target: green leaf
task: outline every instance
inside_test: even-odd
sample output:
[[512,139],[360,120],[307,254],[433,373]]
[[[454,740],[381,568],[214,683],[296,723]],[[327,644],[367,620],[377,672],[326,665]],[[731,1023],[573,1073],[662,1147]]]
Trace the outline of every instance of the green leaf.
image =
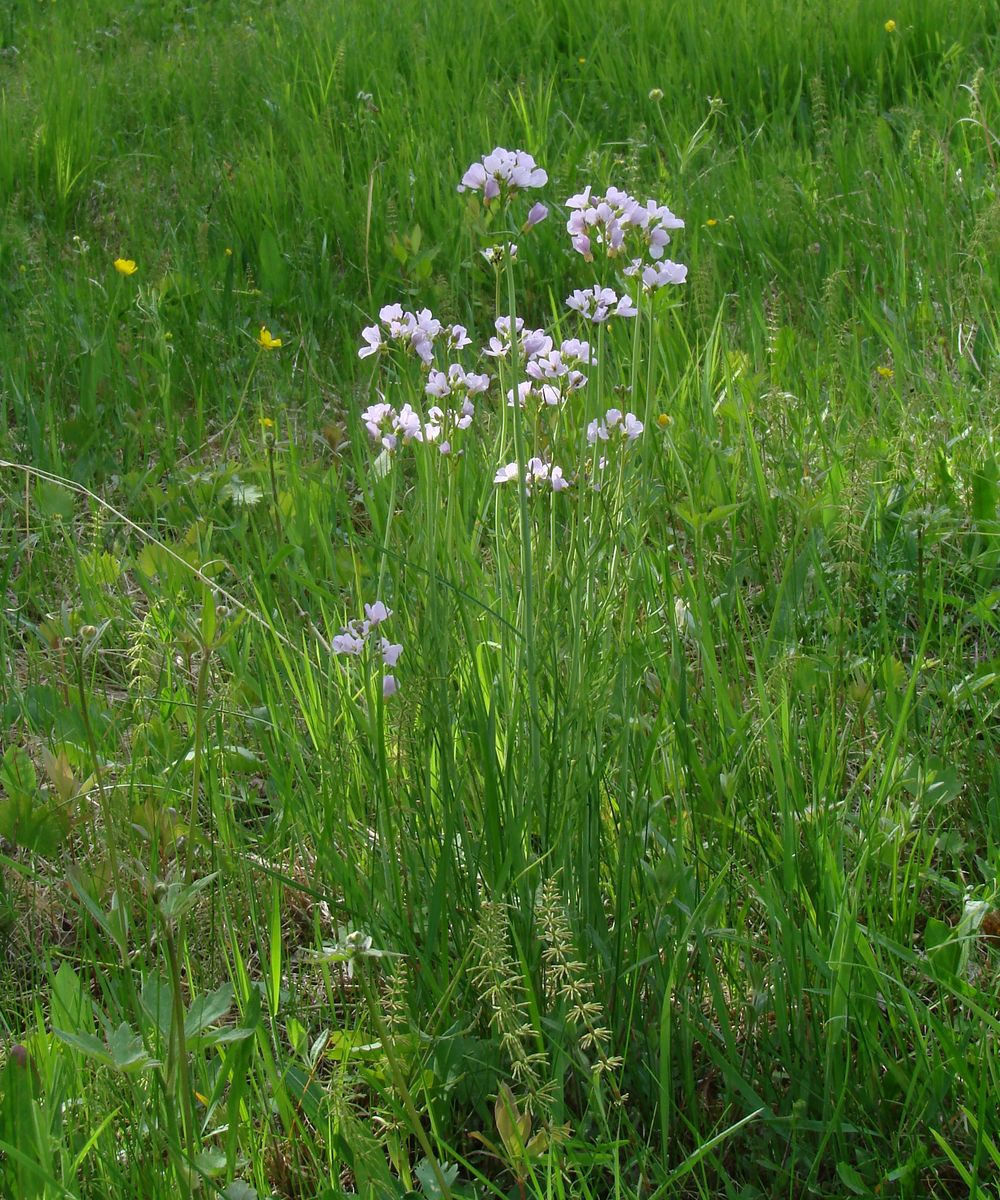
[[76,1033],[53,1026],[53,1033],[62,1042],[81,1053],[88,1058],[108,1066],[113,1065],[113,1059],[104,1043],[95,1036],[83,1033]]
[[69,522],[73,518],[75,511],[75,503],[73,493],[62,485],[39,479],[34,484],[34,503],[41,516],[47,519],[56,519]]
[[37,790],[37,776],[31,760],[25,751],[18,746],[10,745],[0,760],[0,784],[9,797],[34,796]]
[[139,999],[140,1006],[152,1025],[157,1028],[164,1037],[169,1037],[172,1019],[173,993],[169,983],[163,976],[151,975],[144,980]]
[[194,1164],[199,1174],[205,1177],[212,1178],[217,1177],[225,1171],[227,1162],[225,1153],[220,1150],[209,1148],[201,1151],[195,1156]]
[[212,884],[220,872],[214,872],[189,884],[178,881],[168,884],[159,902],[161,912],[165,917],[175,919],[187,912],[197,901],[201,892]]
[[960,945],[954,940],[952,927],[936,918],[928,917],[924,931],[924,945],[930,963],[938,974],[954,975],[959,966],[961,951]]
[[53,980],[50,1001],[50,1017],[52,1024],[75,1033],[90,1033],[95,1029],[93,1002],[85,989],[82,981],[68,962],[63,962]]
[[185,1021],[185,1036],[189,1038],[201,1033],[224,1017],[232,1006],[234,994],[232,986],[226,982],[211,994],[196,998],[189,1008]]
[[[414,1170],[424,1195],[429,1200],[443,1200],[445,1194],[429,1161],[425,1158],[418,1163]],[[441,1163],[439,1166],[449,1190],[458,1178],[458,1164]]]
[[855,1195],[871,1195],[871,1189],[866,1185],[856,1169],[846,1162],[842,1161],[837,1163],[837,1173],[842,1183]]
[[46,855],[54,853],[62,843],[68,826],[69,814],[65,808],[39,791],[36,771],[26,752],[18,746],[9,746],[0,762],[0,785],[8,798],[0,801],[0,836],[20,848]]
[[258,1200],[258,1193],[254,1188],[242,1181],[238,1180],[234,1180],[225,1187],[221,1194],[223,1200]]
[[146,1050],[140,1036],[126,1023],[122,1022],[110,1035],[107,1040],[108,1048],[114,1066],[124,1072],[129,1072],[154,1068],[162,1064],[152,1058]]

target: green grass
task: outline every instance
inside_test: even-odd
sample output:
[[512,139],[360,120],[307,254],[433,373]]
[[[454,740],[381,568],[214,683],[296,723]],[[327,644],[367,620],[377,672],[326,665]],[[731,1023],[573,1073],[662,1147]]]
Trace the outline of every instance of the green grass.
[[[1000,1196],[1000,968],[1000,469],[998,4],[660,0],[646,5],[398,0],[390,5],[2,0],[0,45],[0,1195],[15,1197],[561,1198],[988,1197]],[[589,183],[658,198],[686,220],[669,253],[690,266],[687,285],[590,334],[600,361],[559,415],[507,409],[505,364],[455,455],[413,445],[380,459],[359,416],[379,396],[427,407],[415,360],[359,360],[360,330],[394,301],[469,327],[466,366],[499,373],[475,353],[510,309],[561,337],[588,336],[562,302],[573,289],[622,277],[570,251],[562,202]],[[523,146],[548,170],[549,219],[518,239],[519,262],[497,276],[478,253],[504,222],[454,190],[466,166],[496,145]],[[613,405],[639,413],[647,428],[597,493],[581,474],[563,494],[494,486],[496,468],[541,447],[572,472],[586,454],[585,424]],[[402,646],[396,695],[382,699],[380,661],[331,653],[336,634],[377,598],[393,609],[384,633]],[[261,325],[283,342],[274,352],[257,346]]]

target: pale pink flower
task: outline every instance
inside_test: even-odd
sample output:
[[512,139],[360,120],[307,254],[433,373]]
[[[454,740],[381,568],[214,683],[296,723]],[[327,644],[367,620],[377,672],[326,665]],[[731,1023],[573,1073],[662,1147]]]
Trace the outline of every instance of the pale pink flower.
[[383,638],[381,642],[381,651],[384,665],[391,668],[395,667],[403,650],[402,644],[394,644]]
[[346,654],[356,656],[360,655],[364,647],[364,639],[349,631],[345,631],[333,637],[331,644],[333,651],[338,654]]
[[547,217],[549,211],[546,205],[538,201],[530,210],[524,226],[525,231],[529,230]]
[[370,625],[373,627],[389,619],[392,615],[392,610],[388,610],[384,602],[378,600],[371,604],[364,604],[365,615]]

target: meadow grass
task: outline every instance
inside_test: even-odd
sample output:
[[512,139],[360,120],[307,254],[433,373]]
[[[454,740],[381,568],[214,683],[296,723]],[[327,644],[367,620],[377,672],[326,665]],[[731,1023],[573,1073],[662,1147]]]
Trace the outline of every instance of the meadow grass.
[[[641,5],[399,0],[377,4],[3,0],[0,19],[0,1194],[6,1197],[570,1198],[988,1197],[1000,1195],[1000,970],[1000,472],[998,468],[1000,4],[661,0]],[[686,285],[641,298],[639,317],[587,328],[563,302],[576,287],[628,285],[614,261],[572,252],[562,202],[588,185],[658,198],[685,220],[668,251],[690,267]],[[449,456],[416,442],[384,453],[360,417],[378,398],[427,410],[426,373],[411,355],[358,356],[362,330],[393,302],[469,329],[465,365],[494,378]],[[586,386],[553,411],[504,404],[526,362],[476,357],[511,312],[557,338],[589,337],[597,354]],[[514,198],[514,224],[455,189],[468,165],[498,145],[524,148],[547,170],[548,220],[521,233],[528,200]],[[585,426],[614,406],[638,414],[643,436],[614,446],[601,489]],[[535,452],[566,467],[568,490],[494,483],[496,470]],[[378,600],[391,611],[355,657],[336,640]],[[519,257],[494,271],[480,249],[512,235]],[[403,650],[391,669],[379,657],[381,635]]]

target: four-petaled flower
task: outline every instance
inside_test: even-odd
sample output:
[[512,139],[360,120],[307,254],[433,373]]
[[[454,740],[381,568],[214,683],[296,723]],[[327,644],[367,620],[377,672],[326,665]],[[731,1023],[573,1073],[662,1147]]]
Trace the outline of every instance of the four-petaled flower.
[[482,192],[484,205],[506,193],[509,197],[520,190],[542,187],[547,183],[548,177],[544,169],[538,167],[533,156],[524,151],[497,147],[481,161],[473,162],[463,176],[458,188],[459,193],[469,190]]

